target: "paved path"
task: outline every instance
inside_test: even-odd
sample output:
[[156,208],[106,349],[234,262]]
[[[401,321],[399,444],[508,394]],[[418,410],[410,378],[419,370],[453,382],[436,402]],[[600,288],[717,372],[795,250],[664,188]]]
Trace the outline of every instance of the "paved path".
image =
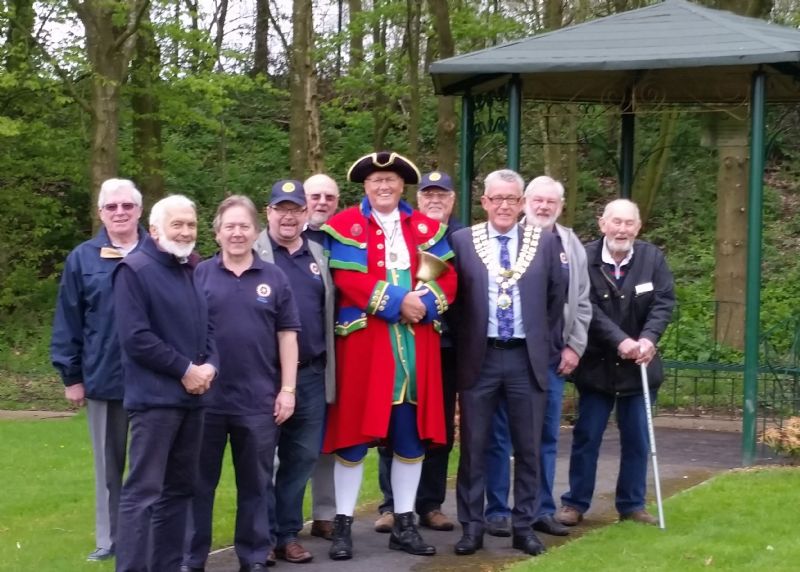
[[[435,557],[417,557],[388,549],[388,535],[375,533],[372,528],[376,515],[374,505],[358,512],[353,528],[354,560],[334,563],[327,556],[329,542],[307,535],[307,528],[299,540],[316,556],[311,563],[299,565],[279,561],[274,570],[294,570],[298,572],[337,571],[358,572],[451,571],[496,570],[525,556],[510,547],[510,538],[485,537],[485,548],[474,556],[458,557],[453,554],[453,547],[460,536],[460,526],[454,532],[439,532],[422,529],[424,539],[436,546],[438,553]],[[662,492],[665,497],[704,481],[714,474],[741,465],[741,435],[737,433],[657,427],[656,437]],[[617,517],[613,504],[618,463],[619,441],[615,427],[609,427],[602,447],[594,502],[583,523],[566,539],[539,534],[548,547],[565,542],[593,527],[614,522]],[[560,495],[566,490],[571,431],[566,428],[562,430],[556,479],[556,494]],[[226,549],[211,555],[207,568],[207,572],[238,572],[238,562],[232,550]],[[455,495],[452,483],[443,511],[455,519]],[[649,493],[654,494],[651,475],[648,484]],[[669,513],[664,517],[669,527]]]

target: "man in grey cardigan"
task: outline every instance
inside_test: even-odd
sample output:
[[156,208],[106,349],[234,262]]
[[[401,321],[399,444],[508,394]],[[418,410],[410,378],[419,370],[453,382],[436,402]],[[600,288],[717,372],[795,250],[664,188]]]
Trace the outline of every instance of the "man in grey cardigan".
[[298,337],[299,354],[296,409],[292,418],[282,425],[277,454],[279,463],[275,478],[275,510],[277,541],[275,552],[277,557],[293,563],[309,562],[313,555],[296,540],[304,521],[302,512],[304,492],[320,453],[323,436],[326,404],[335,400],[334,334],[333,328],[334,289],[322,246],[303,234],[308,215],[304,186],[299,181],[283,180],[274,184],[267,208],[268,228],[259,235],[254,248],[263,260],[274,263],[287,274],[297,299],[302,329]]
[[547,176],[539,176],[530,182],[525,191],[525,223],[539,226],[546,230],[555,230],[560,237],[569,269],[569,284],[564,313],[563,347],[561,351],[561,360],[557,368],[549,368],[546,412],[540,449],[541,458],[540,471],[539,507],[534,529],[547,534],[563,536],[568,534],[568,528],[554,519],[555,505],[552,491],[554,480],[564,384],[564,378],[576,368],[587,344],[588,329],[592,314],[592,309],[589,297],[590,286],[585,249],[578,238],[572,230],[557,223],[564,205],[564,188],[561,183]]

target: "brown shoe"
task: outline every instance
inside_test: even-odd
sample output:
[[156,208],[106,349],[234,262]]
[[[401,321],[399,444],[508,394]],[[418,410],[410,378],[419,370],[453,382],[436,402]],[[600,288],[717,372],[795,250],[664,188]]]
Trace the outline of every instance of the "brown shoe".
[[420,525],[438,531],[450,531],[454,529],[454,524],[440,509],[435,509],[420,517]]
[[621,521],[626,521],[628,520],[644,524],[653,525],[658,525],[658,519],[648,513],[645,509],[643,509],[624,514],[620,514],[619,519]]
[[554,519],[558,522],[566,526],[575,526],[583,520],[583,514],[573,507],[565,505],[562,505],[558,510],[554,516]]
[[382,512],[379,518],[375,521],[374,530],[380,533],[390,533],[394,525],[394,515],[392,511]]
[[304,563],[312,561],[313,556],[309,551],[302,547],[300,543],[295,540],[289,542],[284,546],[276,547],[275,551],[275,555],[279,558],[291,563]]
[[328,520],[313,520],[310,532],[311,536],[319,537],[328,540],[332,540],[333,534],[333,522]]

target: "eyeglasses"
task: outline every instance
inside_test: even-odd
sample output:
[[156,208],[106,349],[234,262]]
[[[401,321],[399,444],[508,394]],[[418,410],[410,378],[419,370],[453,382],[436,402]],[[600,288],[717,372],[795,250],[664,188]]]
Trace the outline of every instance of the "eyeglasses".
[[374,178],[369,178],[365,179],[365,182],[378,186],[385,184],[389,185],[393,185],[398,183],[402,181],[401,177],[392,176],[388,177]]
[[315,193],[307,195],[307,198],[314,201],[319,201],[324,198],[328,202],[332,202],[336,200],[339,196],[332,194],[327,194]]
[[290,215],[297,216],[305,212],[307,208],[290,208],[278,206],[272,206],[271,209],[275,212],[282,216],[286,215]]
[[108,203],[103,205],[101,208],[107,212],[116,212],[120,208],[124,211],[131,211],[138,206],[134,203],[128,202],[122,203]]
[[502,205],[504,201],[510,206],[514,206],[520,203],[523,197],[515,196],[495,196],[491,197],[487,196],[486,197],[493,205],[498,206]]
[[422,198],[429,199],[443,200],[454,194],[446,191],[420,191],[418,195]]

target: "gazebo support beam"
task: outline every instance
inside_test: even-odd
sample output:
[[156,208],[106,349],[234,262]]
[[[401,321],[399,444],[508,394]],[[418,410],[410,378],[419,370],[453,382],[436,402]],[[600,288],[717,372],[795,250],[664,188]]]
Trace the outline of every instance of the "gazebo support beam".
[[507,167],[515,171],[520,172],[521,127],[522,82],[519,74],[513,74],[509,82],[508,89],[508,110],[507,145]]
[[629,88],[626,92],[622,105],[621,128],[620,155],[620,195],[622,198],[631,199],[632,195],[634,168],[635,128],[635,112],[633,104],[632,88]]
[[759,358],[761,265],[763,194],[765,127],[766,78],[764,72],[760,70],[753,74],[751,87],[750,110],[751,120],[749,185],[747,218],[748,224],[746,278],[745,319],[744,393],[743,398],[743,437],[742,441],[743,465],[748,466],[754,462],[756,451],[756,425]]
[[462,222],[467,225],[471,225],[471,187],[474,169],[474,149],[475,143],[474,130],[474,116],[475,104],[472,95],[468,92],[462,98],[461,136],[460,140],[461,152],[459,187],[459,215]]

